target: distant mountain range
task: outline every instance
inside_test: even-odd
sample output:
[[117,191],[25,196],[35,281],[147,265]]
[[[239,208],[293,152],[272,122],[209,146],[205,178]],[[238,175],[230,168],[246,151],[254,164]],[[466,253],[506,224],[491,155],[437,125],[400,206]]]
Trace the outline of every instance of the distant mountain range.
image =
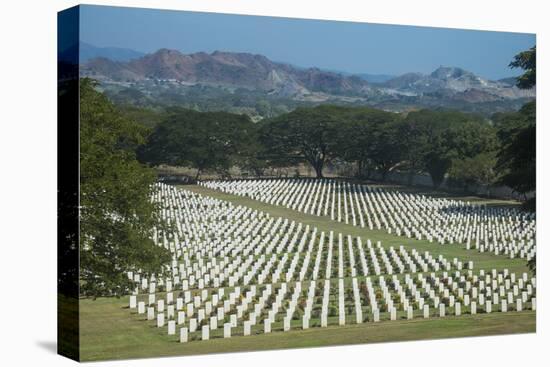
[[301,102],[320,103],[329,101],[347,103],[377,105],[390,110],[401,110],[427,106],[458,107],[470,104],[480,104],[494,103],[496,110],[506,109],[507,102],[513,110],[519,103],[512,103],[535,97],[535,90],[522,90],[515,87],[513,78],[493,81],[482,78],[468,71],[455,67],[440,67],[430,74],[412,73],[396,76],[363,74],[357,75],[311,68],[301,68],[279,62],[273,62],[264,56],[247,53],[221,52],[184,54],[175,50],[161,49],[153,53],[144,55],[132,50],[113,48],[99,48],[84,44],[81,48],[81,75],[95,78],[110,86],[135,88],[154,98],[155,93],[151,93],[144,87],[159,84],[172,85],[175,93],[193,86],[201,86],[218,89],[233,94],[243,90],[252,91],[267,98],[281,98]]
[[87,63],[89,60],[97,58],[106,58],[113,61],[125,62],[142,57],[146,54],[129,48],[106,47],[99,47],[83,42],[81,42],[72,46],[60,53],[59,58],[64,61],[71,61],[75,59],[76,55],[79,55],[81,65],[82,64]]
[[108,47],[97,47],[90,44],[81,42],[80,45],[80,62],[85,63],[94,58],[103,57],[115,61],[125,62],[143,57],[145,54],[141,52],[126,48]]
[[138,82],[146,80],[159,80],[235,88],[258,89],[268,93],[287,96],[302,96],[317,92],[338,95],[354,94],[359,95],[367,95],[370,91],[369,83],[357,76],[345,76],[339,73],[327,72],[316,68],[300,69],[287,64],[273,62],[264,56],[245,53],[222,52],[216,51],[210,54],[202,52],[190,54],[183,54],[177,50],[161,49],[156,52],[127,62],[120,62],[104,57],[92,59],[84,65],[83,71],[92,75],[117,81]]

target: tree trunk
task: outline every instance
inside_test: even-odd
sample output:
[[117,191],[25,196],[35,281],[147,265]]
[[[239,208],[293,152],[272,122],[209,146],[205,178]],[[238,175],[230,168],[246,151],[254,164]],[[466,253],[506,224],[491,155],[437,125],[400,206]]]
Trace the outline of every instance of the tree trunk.
[[382,169],[381,176],[382,174],[381,180],[382,182],[386,182],[388,172],[390,172],[386,169]]
[[415,172],[414,170],[410,170],[408,173],[407,178],[407,185],[412,187],[413,183]]
[[323,163],[321,162],[317,162],[314,166],[315,171],[316,173],[316,177],[319,178],[323,178],[322,170],[323,168]]
[[433,186],[434,189],[438,189],[441,185],[443,182],[444,178],[445,177],[438,174],[429,173],[432,180]]
[[364,176],[364,162],[362,160],[358,160],[357,162],[358,168],[358,176],[359,178],[363,178]]
[[371,169],[369,166],[366,171],[366,178],[369,179],[371,178],[371,173],[372,175]]

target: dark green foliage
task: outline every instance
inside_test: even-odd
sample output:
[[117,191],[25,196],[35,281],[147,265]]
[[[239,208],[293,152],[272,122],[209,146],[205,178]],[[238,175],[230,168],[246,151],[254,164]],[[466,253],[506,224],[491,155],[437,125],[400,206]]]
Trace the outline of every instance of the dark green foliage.
[[403,134],[408,138],[404,141],[407,145],[406,150],[413,167],[417,169],[421,166],[430,174],[434,188],[439,187],[452,166],[454,161],[472,158],[481,153],[494,149],[496,142],[492,127],[480,116],[449,110],[423,110],[409,113],[406,119]]
[[[519,193],[526,194],[536,189],[536,101],[527,103],[516,113],[499,114],[495,117],[499,126],[499,137],[503,146],[498,155],[498,167],[503,175],[501,181]],[[509,66],[522,68],[525,72],[518,79],[518,88],[533,88],[536,83],[536,46],[517,55]],[[531,205],[534,209],[534,198]]]
[[530,271],[535,275],[536,275],[536,256],[535,254],[527,263],[527,265]]
[[517,78],[517,84],[516,84],[519,88],[528,89],[534,87],[536,84],[536,46],[534,46],[526,51],[521,52],[515,56],[513,61],[508,65],[512,68],[522,68],[525,72],[521,76]]
[[[536,101],[524,105],[518,113],[511,113],[498,116],[501,127],[499,135],[503,146],[498,155],[498,167],[503,175],[501,181],[516,191],[525,195],[536,190]],[[509,65],[514,68],[520,67],[525,72],[518,78],[517,86],[521,88],[533,88],[536,84],[536,45],[529,50],[519,53]],[[534,196],[524,203],[523,209],[534,212],[536,208],[536,197]],[[530,270],[536,275],[536,255],[527,264]]]
[[257,143],[255,138],[256,128],[253,122],[245,115],[240,115],[223,112],[199,112],[191,110],[178,108],[172,108],[167,113],[167,117],[157,125],[149,137],[148,142],[140,151],[140,160],[155,165],[189,166],[197,169],[197,179],[204,170],[212,170],[224,174],[234,165],[243,167],[254,166],[254,153]]
[[158,272],[163,264],[170,259],[167,251],[155,245],[151,239],[153,227],[159,222],[156,208],[150,201],[151,184],[156,180],[153,171],[143,166],[135,158],[135,149],[145,141],[146,129],[124,118],[106,98],[94,89],[95,83],[89,79],[82,79],[80,87],[80,186],[80,262],[81,294],[89,296],[112,295],[120,296],[128,291],[128,281],[126,271],[141,269],[147,272]]
[[149,108],[141,107],[137,107],[133,105],[127,104],[122,105],[117,105],[117,108],[123,116],[130,120],[135,122],[148,128],[152,129],[159,123],[166,118],[166,114],[164,110],[157,110]]
[[519,193],[526,194],[536,189],[536,120],[535,113],[536,105],[534,101],[527,104],[517,113],[511,113],[503,116],[499,116],[500,122],[500,126],[499,134],[502,144],[502,148],[499,153],[498,158],[498,169],[503,175],[501,179],[502,183],[510,187]]
[[371,172],[375,170],[381,173],[383,179],[393,169],[397,167],[403,158],[403,147],[399,137],[399,130],[401,119],[400,115],[393,113],[365,107],[361,108],[342,108],[340,112],[342,124],[338,130],[336,147],[338,155],[341,159],[357,163],[359,176],[369,176]]
[[303,161],[308,162],[314,169],[318,178],[323,177],[322,171],[325,163],[336,155],[336,143],[335,138],[339,128],[343,124],[342,115],[343,107],[325,105],[312,108],[299,108],[287,114],[282,115],[262,124],[260,136],[261,142],[265,148],[265,158],[273,165],[284,165],[288,166]]
[[472,157],[468,157],[463,159],[457,159],[452,162],[452,166],[449,173],[451,179],[462,185],[467,192],[470,185],[478,185],[486,187],[486,195],[490,195],[489,187],[496,182],[497,177],[497,173],[495,168],[496,164],[496,151],[490,151],[488,152],[483,152]]

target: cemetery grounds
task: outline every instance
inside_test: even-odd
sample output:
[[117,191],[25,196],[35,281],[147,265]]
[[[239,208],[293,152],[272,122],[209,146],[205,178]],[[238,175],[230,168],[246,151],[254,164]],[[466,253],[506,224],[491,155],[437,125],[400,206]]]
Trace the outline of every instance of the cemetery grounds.
[[[274,235],[296,235],[294,242],[289,237],[282,248],[259,248],[267,251],[254,253],[257,243],[245,241],[238,249],[243,255],[241,260],[226,251],[227,263],[221,256],[216,263],[222,272],[229,267],[238,275],[233,281],[229,275],[221,284],[190,284],[190,273],[184,275],[181,256],[171,267],[170,281],[139,274],[129,274],[136,282],[137,294],[131,296],[80,300],[80,357],[84,361],[311,347],[353,344],[536,332],[535,302],[536,284],[526,266],[526,259],[487,251],[482,252],[458,243],[442,245],[423,236],[420,240],[383,229],[378,229],[333,219],[329,216],[312,214],[225,191],[218,187],[201,184],[176,187],[159,185],[165,194],[197,204],[183,209],[200,215],[214,207],[231,211],[233,218],[256,219],[284,229]],[[470,287],[481,290],[493,283],[493,292],[506,285],[505,294],[487,294],[483,300],[491,299],[490,313]],[[191,254],[187,266],[205,266]],[[211,259],[205,256],[208,271],[216,268]],[[473,315],[471,303],[478,300],[477,311]],[[394,272],[389,274],[385,261],[389,261]],[[255,234],[263,239],[267,234],[260,231]],[[416,286],[422,293],[420,305],[418,295]],[[510,295],[518,283],[521,288]],[[465,281],[472,284],[463,289]],[[248,276],[248,284],[241,283]],[[259,264],[253,274],[254,264]]]

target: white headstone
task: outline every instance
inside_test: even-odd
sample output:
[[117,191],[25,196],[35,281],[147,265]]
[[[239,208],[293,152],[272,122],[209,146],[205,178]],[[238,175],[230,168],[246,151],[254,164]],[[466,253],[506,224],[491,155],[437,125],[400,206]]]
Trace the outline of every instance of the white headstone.
[[209,338],[209,325],[203,325],[202,328],[202,340],[208,340]]
[[195,318],[190,318],[189,321],[189,332],[195,332],[197,329],[197,319]]
[[184,327],[180,329],[180,343],[183,343],[188,342],[188,329],[185,327]]
[[178,318],[177,323],[180,325],[185,323],[185,312],[183,311],[179,311],[178,314]]
[[154,320],[155,316],[155,311],[154,307],[148,307],[147,310],[147,320]]
[[131,295],[129,299],[129,306],[132,310],[133,309],[137,307],[137,297],[135,295]]
[[176,329],[176,324],[174,320],[170,320],[169,322],[168,320],[168,335],[175,335]]
[[230,338],[231,336],[231,324],[229,323],[225,323],[224,326],[224,338]]
[[302,329],[305,330],[309,328],[309,317],[306,315],[304,315],[302,319]]
[[158,313],[157,316],[157,327],[159,327],[159,328],[164,326],[164,313]]

